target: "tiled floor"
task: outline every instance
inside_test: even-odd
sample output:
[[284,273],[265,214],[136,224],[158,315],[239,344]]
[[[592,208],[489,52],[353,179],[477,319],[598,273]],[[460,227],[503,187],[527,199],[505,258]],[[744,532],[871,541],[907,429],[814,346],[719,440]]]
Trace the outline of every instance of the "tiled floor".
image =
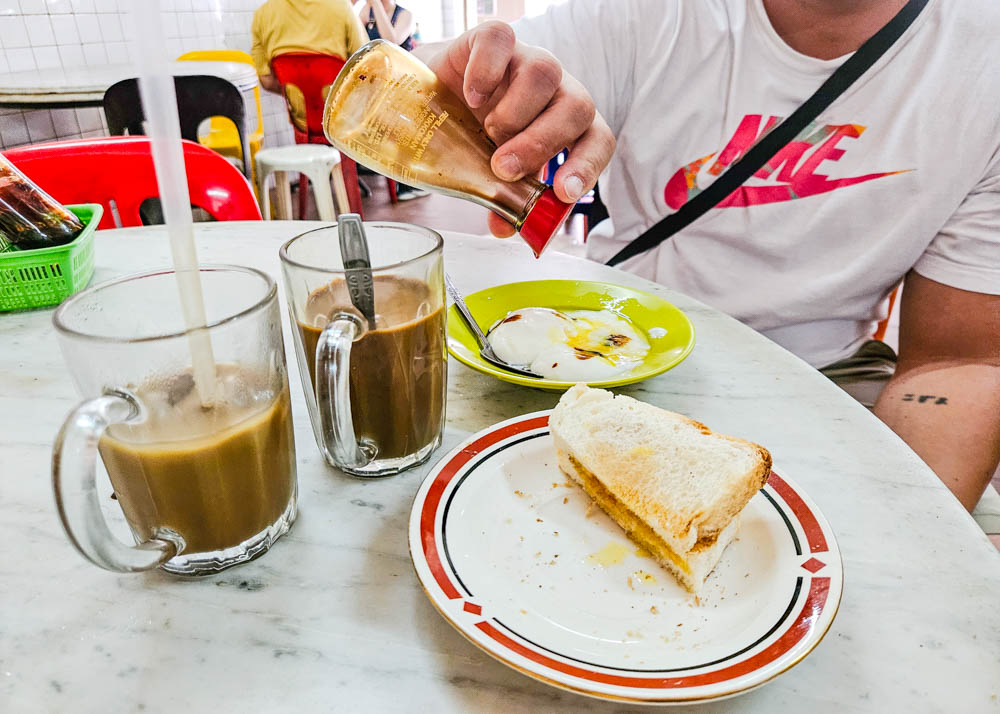
[[386,180],[379,177],[365,177],[364,182],[372,191],[372,195],[362,200],[366,220],[390,220],[416,224],[439,230],[449,230],[475,234],[487,233],[486,210],[467,201],[437,194],[392,205],[389,198]]
[[[366,176],[363,181],[372,191],[372,195],[362,201],[365,220],[389,220],[416,224],[439,230],[446,230],[476,234],[488,233],[486,209],[465,200],[435,194],[422,198],[391,204],[385,179],[375,176]],[[568,253],[582,256],[584,252],[582,217],[576,215],[570,225],[570,232],[562,231],[556,238],[552,248]],[[310,192],[306,214],[307,218],[318,218]]]

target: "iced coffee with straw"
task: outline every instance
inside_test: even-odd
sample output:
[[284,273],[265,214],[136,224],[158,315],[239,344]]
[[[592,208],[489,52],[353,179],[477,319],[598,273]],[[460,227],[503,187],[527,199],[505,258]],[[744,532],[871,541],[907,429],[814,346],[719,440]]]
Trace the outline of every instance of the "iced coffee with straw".
[[[201,331],[215,354],[211,382],[198,388],[191,365],[190,341],[178,302],[175,272],[168,269],[122,278],[90,288],[65,302],[52,318],[69,371],[84,400],[68,416],[54,446],[54,484],[62,522],[76,549],[97,565],[123,573],[157,567],[176,574],[199,575],[224,569],[263,554],[288,529],[296,516],[296,468],[288,384],[275,283],[269,276],[247,267],[217,266],[200,269],[206,309],[206,325]],[[109,531],[96,496],[95,444],[137,545],[126,545]]]

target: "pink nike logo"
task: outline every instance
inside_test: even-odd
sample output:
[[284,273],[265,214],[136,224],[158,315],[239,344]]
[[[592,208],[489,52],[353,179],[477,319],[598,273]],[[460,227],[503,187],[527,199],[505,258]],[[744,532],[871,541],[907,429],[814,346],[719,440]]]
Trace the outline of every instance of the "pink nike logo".
[[[834,125],[819,125],[812,123],[755,174],[755,178],[772,181],[768,185],[754,186],[745,184],[719,204],[719,208],[752,206],[794,200],[824,193],[893,175],[905,173],[910,170],[874,173],[847,178],[832,179],[815,171],[823,161],[837,162],[846,152],[837,145],[844,139],[860,137],[866,127],[856,124]],[[782,117],[770,116],[765,122],[763,115],[747,115],[743,119],[732,138],[708,170],[708,175],[717,176],[737,160],[780,121]],[[697,178],[703,167],[717,155],[709,154],[679,169],[666,184],[664,194],[666,204],[675,210],[702,191],[697,184]]]

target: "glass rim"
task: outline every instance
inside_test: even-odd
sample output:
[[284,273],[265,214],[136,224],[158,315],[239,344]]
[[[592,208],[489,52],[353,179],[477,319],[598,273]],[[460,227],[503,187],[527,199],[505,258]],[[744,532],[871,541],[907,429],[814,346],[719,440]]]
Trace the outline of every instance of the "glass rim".
[[[384,265],[372,266],[371,271],[375,273],[396,269],[409,264],[417,262],[443,249],[443,237],[438,231],[419,225],[407,223],[388,221],[363,222],[364,227],[398,229],[411,232],[420,233],[433,240],[434,245],[426,251],[407,259]],[[319,232],[335,230],[338,223],[335,222],[329,225],[307,231],[296,236],[285,242],[279,250],[279,257],[282,263],[300,269],[323,273],[344,275],[349,270],[342,267],[329,267],[317,265],[312,265],[300,262],[289,255],[289,248],[297,241]]]
[[[186,336],[193,331],[185,329],[167,333],[136,337],[125,337],[97,335],[77,329],[68,325],[64,315],[86,297],[112,287],[133,281],[177,273],[175,267],[164,267],[115,277],[86,289],[65,300],[54,312],[52,322],[57,331],[64,335],[96,342],[116,344],[135,344],[173,339]],[[275,280],[265,272],[252,267],[229,264],[201,264],[198,268],[198,273],[226,272],[241,273],[262,278],[266,287],[263,296],[254,301],[252,305],[196,329],[210,330],[243,318],[267,306],[277,295],[277,286]]]

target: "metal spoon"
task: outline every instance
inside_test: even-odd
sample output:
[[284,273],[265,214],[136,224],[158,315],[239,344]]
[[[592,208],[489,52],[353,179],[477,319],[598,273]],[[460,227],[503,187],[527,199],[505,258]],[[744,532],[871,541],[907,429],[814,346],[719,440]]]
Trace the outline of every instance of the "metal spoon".
[[361,218],[358,214],[342,214],[337,220],[338,234],[348,290],[352,303],[366,319],[371,330],[376,330],[373,280],[367,239]]
[[454,302],[463,322],[473,335],[479,347],[480,356],[486,361],[502,369],[524,376],[541,379],[545,377],[527,369],[523,366],[514,366],[502,360],[496,355],[487,338],[470,312],[462,296],[446,274],[445,281],[447,291]]

